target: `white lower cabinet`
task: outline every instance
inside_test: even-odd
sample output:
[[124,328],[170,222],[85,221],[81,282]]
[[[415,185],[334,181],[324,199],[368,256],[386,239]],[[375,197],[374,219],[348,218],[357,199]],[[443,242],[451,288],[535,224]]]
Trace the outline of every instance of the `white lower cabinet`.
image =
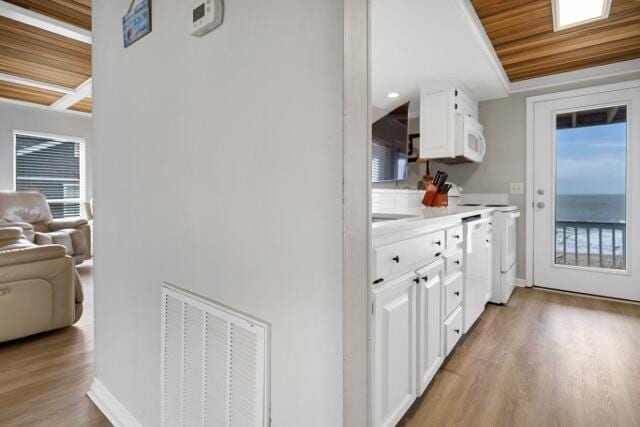
[[443,363],[442,322],[444,262],[441,260],[418,272],[419,285],[417,295],[417,375],[417,395],[421,396]]
[[374,304],[374,426],[395,426],[416,399],[416,278],[416,273],[412,272],[374,290],[373,294]]
[[398,423],[419,395],[423,394],[449,354],[458,342],[463,333],[464,312],[463,308],[465,260],[461,244],[465,239],[462,224],[450,223],[440,229],[434,229],[420,235],[386,243],[373,249],[373,274],[375,278],[373,293],[373,376],[372,415],[374,427],[392,427]]

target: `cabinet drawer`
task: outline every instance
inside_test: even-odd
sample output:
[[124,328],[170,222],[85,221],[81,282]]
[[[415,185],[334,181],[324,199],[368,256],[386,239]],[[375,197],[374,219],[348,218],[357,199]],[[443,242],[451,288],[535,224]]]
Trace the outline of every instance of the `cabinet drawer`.
[[463,265],[463,249],[458,250],[445,256],[446,269],[445,276],[450,276],[455,273],[461,270]]
[[444,231],[437,232],[402,241],[397,243],[379,248],[374,250],[375,256],[375,280],[382,279],[389,281],[406,273],[428,264],[443,253],[445,235]]
[[445,343],[446,355],[449,355],[461,337],[463,332],[462,329],[463,318],[462,311],[462,307],[460,307],[446,320],[444,325],[445,333]]
[[463,274],[459,272],[447,280],[445,284],[445,318],[451,314],[457,307],[461,305],[463,297]]
[[462,243],[464,240],[463,226],[462,225],[446,230],[446,241],[447,249],[451,249]]

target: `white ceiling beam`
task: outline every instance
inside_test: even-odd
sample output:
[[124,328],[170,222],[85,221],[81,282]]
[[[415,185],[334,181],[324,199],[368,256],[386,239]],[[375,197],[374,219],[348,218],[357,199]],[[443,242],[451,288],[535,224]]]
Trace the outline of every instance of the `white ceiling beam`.
[[90,78],[82,84],[71,93],[67,94],[56,101],[48,108],[55,110],[67,110],[67,109],[85,98],[92,96],[92,79]]
[[562,73],[544,76],[516,82],[511,84],[510,93],[522,93],[580,83],[594,81],[601,79],[625,75],[633,75],[633,79],[640,71],[640,59],[636,59],[626,61]]
[[487,58],[497,78],[505,91],[505,95],[509,95],[510,81],[505,70],[483,25],[475,9],[470,0],[458,0],[464,14],[474,33],[475,37],[479,43]]
[[15,5],[2,0],[0,0],[0,16],[10,19],[60,35],[69,38],[90,44],[92,43],[92,35],[90,31],[84,29],[27,9]]
[[[0,98],[0,104],[7,104],[14,105],[31,108],[34,108],[42,110],[51,111],[49,106],[25,101],[15,100],[7,98]],[[63,110],[59,112],[61,112],[74,114],[89,117],[91,117],[91,113],[87,113],[78,111],[68,110]]]
[[44,82],[37,81],[21,77],[3,73],[0,73],[0,81],[21,85],[30,87],[52,91],[67,94],[73,93],[76,89],[61,86]]

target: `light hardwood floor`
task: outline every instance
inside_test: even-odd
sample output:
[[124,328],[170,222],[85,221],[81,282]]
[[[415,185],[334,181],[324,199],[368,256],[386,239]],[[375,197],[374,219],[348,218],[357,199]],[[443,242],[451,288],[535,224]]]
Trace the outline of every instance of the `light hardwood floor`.
[[400,425],[408,427],[427,426],[640,426],[640,306],[618,302],[534,289],[518,289],[506,307],[490,305],[475,327],[449,358],[424,395],[415,403]]
[[73,327],[46,333],[0,345],[0,427],[24,426],[86,426],[97,427],[112,426],[86,395],[94,375],[93,293],[91,263],[79,267],[85,295],[84,312],[80,321]]

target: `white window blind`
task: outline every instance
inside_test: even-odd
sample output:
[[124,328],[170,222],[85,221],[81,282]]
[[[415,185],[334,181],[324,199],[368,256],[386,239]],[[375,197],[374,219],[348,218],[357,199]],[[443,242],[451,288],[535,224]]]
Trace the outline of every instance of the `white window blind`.
[[377,141],[373,141],[372,150],[372,181],[374,182],[385,181],[385,173],[387,169],[387,165],[390,160],[390,147]]
[[16,168],[16,190],[33,190],[42,192],[48,200],[52,214],[54,218],[80,216],[82,180],[81,161],[82,150],[80,142],[63,141],[16,134],[15,164]]

